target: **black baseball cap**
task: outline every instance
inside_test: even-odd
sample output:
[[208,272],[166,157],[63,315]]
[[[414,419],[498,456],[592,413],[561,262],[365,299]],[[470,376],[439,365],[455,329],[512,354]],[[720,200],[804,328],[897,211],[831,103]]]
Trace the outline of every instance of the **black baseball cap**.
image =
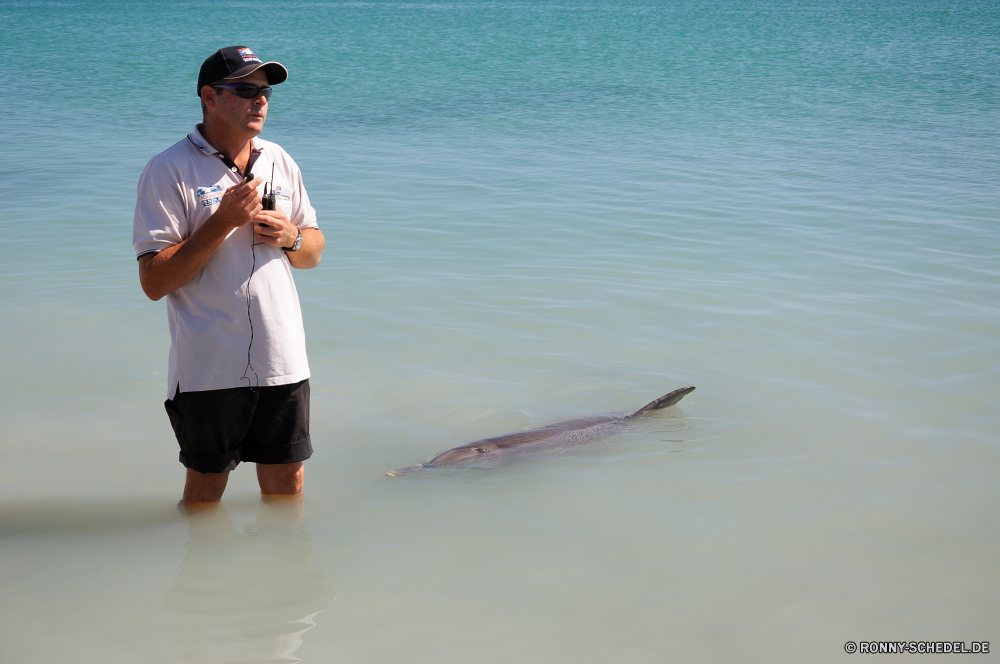
[[267,76],[269,85],[275,85],[284,82],[288,76],[287,68],[277,62],[263,62],[249,47],[237,45],[220,49],[204,61],[199,72],[197,93],[199,97],[202,87],[221,80],[237,79],[248,75],[259,69],[263,69]]

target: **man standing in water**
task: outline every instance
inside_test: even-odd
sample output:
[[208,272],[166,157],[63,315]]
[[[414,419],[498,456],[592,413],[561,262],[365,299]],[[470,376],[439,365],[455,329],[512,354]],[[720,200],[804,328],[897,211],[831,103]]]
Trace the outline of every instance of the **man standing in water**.
[[[242,461],[255,462],[261,491],[265,495],[298,495],[303,490],[303,461],[313,454],[309,432],[309,371],[300,306],[290,268],[313,268],[319,263],[325,243],[296,164],[279,145],[258,139],[264,125],[272,86],[285,81],[289,73],[281,63],[261,61],[248,47],[234,46],[218,50],[202,64],[197,84],[204,120],[188,136],[152,159],[140,175],[134,223],[134,240],[143,292],[154,301],[166,296],[171,341],[166,409],[180,447],[180,462],[188,469],[182,500],[187,503],[217,502],[222,497],[230,472]],[[266,182],[273,198],[262,198],[260,190]]]

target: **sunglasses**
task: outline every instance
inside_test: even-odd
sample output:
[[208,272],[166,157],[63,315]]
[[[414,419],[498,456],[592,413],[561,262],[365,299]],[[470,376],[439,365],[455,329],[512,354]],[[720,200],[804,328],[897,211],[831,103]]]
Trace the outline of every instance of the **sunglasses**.
[[214,88],[221,88],[229,91],[244,99],[253,99],[262,94],[266,101],[270,99],[272,91],[271,86],[259,87],[253,84],[243,83],[236,84],[218,84],[211,86]]

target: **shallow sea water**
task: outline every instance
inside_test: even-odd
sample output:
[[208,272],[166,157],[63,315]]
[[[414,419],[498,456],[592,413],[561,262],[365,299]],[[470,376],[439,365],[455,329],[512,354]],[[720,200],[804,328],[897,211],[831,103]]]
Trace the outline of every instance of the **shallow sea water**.
[[[840,661],[846,640],[992,640],[999,652],[1000,440],[1000,7],[990,2],[446,2],[109,3],[4,2],[6,111],[0,125],[3,241],[0,245],[0,459],[0,661],[147,662],[483,662]],[[299,162],[329,244],[321,267],[297,274],[312,369],[314,446],[303,505],[260,503],[251,467],[237,468],[220,508],[188,519],[175,509],[184,475],[163,409],[168,341],[164,305],[143,298],[130,242],[135,183],[146,160],[182,137],[199,120],[193,82],[204,56],[229,43],[244,43],[292,71],[273,96],[265,136],[282,144]],[[688,383],[699,388],[680,403],[595,444],[486,471],[449,470],[390,479],[383,474],[460,443],[590,414],[629,410]]]

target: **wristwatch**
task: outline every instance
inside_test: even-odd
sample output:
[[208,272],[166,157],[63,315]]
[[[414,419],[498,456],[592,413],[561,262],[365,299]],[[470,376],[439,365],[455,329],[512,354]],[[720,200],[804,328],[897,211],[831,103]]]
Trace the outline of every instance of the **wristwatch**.
[[302,243],[302,234],[300,229],[298,235],[292,246],[287,248],[283,248],[284,251],[289,252],[294,252],[298,251],[301,247]]

